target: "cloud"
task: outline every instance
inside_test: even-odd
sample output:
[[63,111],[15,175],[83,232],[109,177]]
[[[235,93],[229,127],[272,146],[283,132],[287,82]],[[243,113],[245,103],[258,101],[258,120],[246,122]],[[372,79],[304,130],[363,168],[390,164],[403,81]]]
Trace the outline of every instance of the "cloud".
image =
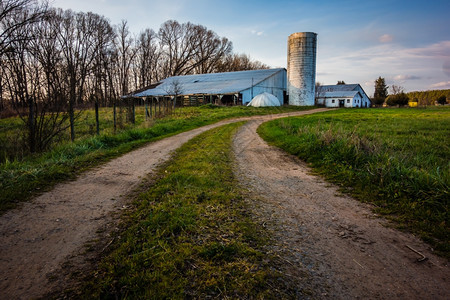
[[318,53],[318,67],[319,71],[329,73],[327,76],[321,76],[320,80],[334,83],[337,80],[341,80],[340,74],[345,70],[346,78],[346,82],[358,82],[362,84],[368,94],[373,93],[374,80],[379,76],[386,78],[388,84],[399,84],[403,86],[406,91],[411,90],[444,89],[449,88],[447,81],[450,80],[450,40],[443,40],[436,43],[425,44],[419,47],[404,47],[398,43],[380,43],[376,45],[360,48],[339,48],[333,53],[324,53],[324,51]]
[[431,88],[450,88],[450,81],[442,81],[444,82],[440,82],[430,85]]
[[442,41],[438,43],[432,44],[425,47],[417,48],[413,48],[405,50],[405,54],[411,55],[412,56],[429,57],[450,58],[450,40],[445,40],[447,41]]
[[393,36],[388,34],[385,34],[379,37],[379,42],[384,43],[388,43],[392,41],[393,41]]
[[421,79],[421,77],[413,75],[396,75],[394,78],[394,80],[404,81],[409,80],[416,80]]
[[258,36],[262,36],[264,33],[264,31],[261,31],[251,30],[251,33]]
[[317,71],[316,74],[316,76],[324,76],[331,75],[334,73],[327,72]]
[[449,78],[450,76],[450,60],[449,60],[445,62],[444,62],[443,67],[443,71]]

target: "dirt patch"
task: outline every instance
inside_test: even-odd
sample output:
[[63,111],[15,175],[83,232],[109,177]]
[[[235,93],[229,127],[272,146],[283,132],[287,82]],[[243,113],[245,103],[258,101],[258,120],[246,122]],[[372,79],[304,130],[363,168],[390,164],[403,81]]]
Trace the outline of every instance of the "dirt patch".
[[[153,143],[115,159],[104,165],[83,174],[74,181],[57,185],[53,190],[42,195],[18,208],[3,214],[0,219],[0,299],[21,299],[38,298],[48,294],[55,290],[62,290],[67,283],[65,270],[76,264],[81,264],[87,256],[83,245],[98,238],[97,230],[108,231],[118,216],[110,214],[127,208],[127,195],[135,189],[144,178],[170,157],[171,152],[198,134],[218,126],[242,120],[268,120],[274,118],[303,114],[303,111],[284,114],[233,119],[206,126]],[[318,112],[324,109],[309,112]]]
[[[333,186],[316,176],[310,175],[310,169],[298,159],[266,144],[256,133],[256,129],[264,121],[256,120],[244,125],[233,140],[237,163],[236,173],[252,193],[263,200],[255,205],[255,215],[273,231],[277,242],[273,249],[286,263],[284,270],[286,274],[297,278],[301,285],[300,289],[313,298],[352,299],[450,299],[449,269],[447,261],[434,255],[431,248],[414,236],[391,228],[387,221],[373,214],[371,207],[339,193],[337,187]],[[419,261],[422,257],[419,253],[425,254],[426,259]]]

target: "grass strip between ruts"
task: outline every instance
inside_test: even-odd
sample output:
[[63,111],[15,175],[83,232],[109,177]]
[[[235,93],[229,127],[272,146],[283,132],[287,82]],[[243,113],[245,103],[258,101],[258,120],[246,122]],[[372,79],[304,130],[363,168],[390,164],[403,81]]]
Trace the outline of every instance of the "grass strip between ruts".
[[271,266],[272,258],[263,251],[268,241],[268,234],[252,221],[251,214],[232,171],[232,161],[231,138],[242,122],[216,128],[200,135],[177,150],[172,160],[160,169],[153,186],[147,191],[139,195],[128,215],[124,217],[124,227],[108,254],[101,262],[99,268],[87,283],[80,296],[91,298],[170,299],[190,298],[203,299],[212,297],[227,298],[251,298],[266,299],[295,297],[294,289],[286,286],[289,281],[279,280],[282,276]]

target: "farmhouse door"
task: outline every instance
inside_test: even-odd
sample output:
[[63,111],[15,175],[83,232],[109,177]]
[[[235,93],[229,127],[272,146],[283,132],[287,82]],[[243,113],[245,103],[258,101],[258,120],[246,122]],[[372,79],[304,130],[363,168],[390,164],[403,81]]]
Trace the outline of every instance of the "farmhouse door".
[[342,99],[340,100],[339,101],[339,107],[344,107],[345,102],[346,101]]

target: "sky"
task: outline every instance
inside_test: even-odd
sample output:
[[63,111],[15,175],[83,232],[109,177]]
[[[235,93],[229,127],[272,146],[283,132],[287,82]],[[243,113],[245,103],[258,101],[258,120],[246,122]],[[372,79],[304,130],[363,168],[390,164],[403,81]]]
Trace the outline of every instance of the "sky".
[[274,68],[287,66],[287,40],[289,35],[296,32],[314,32],[318,34],[316,80],[322,84],[335,84],[339,79],[349,83],[359,83],[370,97],[374,90],[374,81],[380,76],[385,78],[387,84],[402,86],[406,92],[412,91],[436,89],[450,89],[450,1],[433,0],[419,1],[377,0],[373,1],[361,0],[299,0],[295,1],[279,0],[266,1],[220,0],[50,0],[51,6],[86,12],[90,11],[105,16],[114,24],[118,24],[123,20],[127,21],[131,32],[137,35],[146,28],[151,28],[157,32],[161,24],[168,20],[176,20],[181,23],[188,22],[205,26],[233,42],[233,50],[237,53],[246,53],[253,59],[258,60]]

